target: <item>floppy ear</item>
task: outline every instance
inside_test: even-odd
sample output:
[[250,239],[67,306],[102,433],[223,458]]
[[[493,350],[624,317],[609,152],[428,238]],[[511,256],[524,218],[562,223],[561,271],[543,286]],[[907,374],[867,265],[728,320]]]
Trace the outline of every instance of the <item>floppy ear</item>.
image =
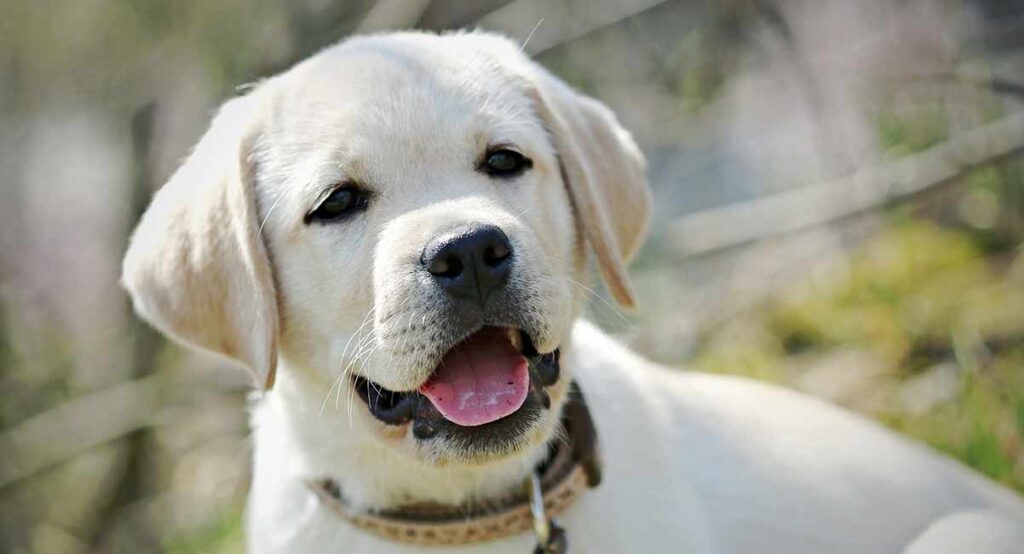
[[543,69],[538,69],[534,92],[538,112],[549,128],[559,156],[562,174],[584,233],[594,251],[599,270],[612,296],[623,306],[634,307],[635,297],[625,267],[638,249],[647,231],[651,200],[645,173],[646,167],[644,158],[629,132],[621,126],[612,112],[599,102],[576,92]]
[[267,252],[258,232],[251,151],[256,135],[256,99],[251,96],[230,100],[221,109],[191,155],[157,194],[136,228],[123,263],[122,283],[132,297],[136,311],[159,330],[182,342],[226,356],[250,368],[260,386],[270,389],[275,377],[278,318],[274,284]]

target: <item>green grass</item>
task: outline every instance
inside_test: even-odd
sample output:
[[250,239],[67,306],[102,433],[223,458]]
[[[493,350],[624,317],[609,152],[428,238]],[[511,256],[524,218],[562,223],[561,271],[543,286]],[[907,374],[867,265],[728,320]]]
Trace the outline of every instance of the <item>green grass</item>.
[[217,554],[239,553],[244,551],[244,530],[242,512],[238,511],[227,514],[207,526],[187,535],[176,537],[164,547],[167,554],[188,554],[198,552]]

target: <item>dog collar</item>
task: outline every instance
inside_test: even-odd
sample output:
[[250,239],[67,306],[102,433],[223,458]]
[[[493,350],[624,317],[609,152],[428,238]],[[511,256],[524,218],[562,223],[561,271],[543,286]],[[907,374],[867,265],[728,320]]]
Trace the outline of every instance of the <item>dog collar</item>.
[[597,487],[601,479],[601,464],[595,427],[579,387],[573,381],[561,421],[567,440],[556,439],[551,444],[551,454],[527,479],[523,490],[495,503],[474,502],[472,506],[466,505],[454,506],[429,503],[419,503],[386,510],[372,511],[355,510],[346,501],[337,483],[329,478],[310,482],[310,486],[323,505],[349,523],[365,531],[392,541],[423,546],[446,546],[485,542],[510,536],[533,529],[538,538],[537,552],[544,553],[566,552],[567,546],[566,533],[553,519],[573,504],[587,488]]

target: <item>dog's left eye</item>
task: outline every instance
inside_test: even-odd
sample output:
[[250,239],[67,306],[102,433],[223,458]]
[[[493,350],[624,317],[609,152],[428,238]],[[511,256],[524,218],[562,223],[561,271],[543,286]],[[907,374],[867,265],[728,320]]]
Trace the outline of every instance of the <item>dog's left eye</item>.
[[494,177],[511,177],[516,176],[532,166],[532,160],[513,150],[503,148],[493,150],[487,153],[481,166],[481,170]]
[[364,210],[368,206],[369,194],[364,190],[354,185],[348,185],[334,191],[312,212],[305,217],[306,224],[315,221],[335,221],[356,212]]

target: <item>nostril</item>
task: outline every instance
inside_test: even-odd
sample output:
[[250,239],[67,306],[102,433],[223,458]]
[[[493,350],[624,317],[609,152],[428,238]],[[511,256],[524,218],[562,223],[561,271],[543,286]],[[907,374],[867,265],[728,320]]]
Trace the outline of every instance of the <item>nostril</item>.
[[462,262],[459,257],[452,254],[433,257],[426,269],[432,274],[439,277],[452,278],[458,277],[462,272],[464,268]]
[[487,247],[484,252],[483,257],[485,264],[492,268],[500,265],[508,259],[511,253],[511,251],[508,244],[502,241]]

